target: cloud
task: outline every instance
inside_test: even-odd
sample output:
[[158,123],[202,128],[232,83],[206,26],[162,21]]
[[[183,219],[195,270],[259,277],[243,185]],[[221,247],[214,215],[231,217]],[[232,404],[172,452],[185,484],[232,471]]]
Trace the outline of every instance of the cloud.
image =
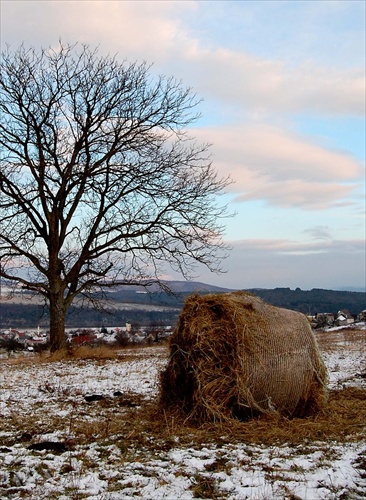
[[[145,59],[149,62],[160,61],[166,58],[168,53],[174,50],[180,30],[179,13],[194,8],[194,4],[188,2],[158,2],[106,1],[92,0],[81,1],[75,0],[14,2],[5,0],[1,2],[2,17],[1,36],[2,42],[8,41],[16,46],[24,39],[27,44],[47,46],[56,43],[60,36],[66,42],[74,43],[76,41],[93,45],[100,45],[102,52],[118,53],[121,57],[129,60],[140,59]],[[14,29],[15,24],[19,29]]]
[[287,65],[284,61],[266,59],[243,52],[237,52],[223,48],[203,49],[197,41],[192,40],[191,44],[186,48],[182,54],[189,69],[191,77],[203,94],[235,106],[240,105],[243,109],[262,113],[295,112],[318,112],[331,115],[340,114],[365,115],[365,89],[364,68],[354,69],[340,69],[329,67],[319,66],[314,63],[303,63],[295,67]]
[[237,245],[241,248],[255,248],[256,250],[260,249],[272,252],[279,255],[309,255],[337,253],[341,253],[346,252],[350,255],[363,255],[365,252],[365,242],[362,240],[343,240],[329,239],[328,237],[329,242],[325,243],[322,241],[302,242],[284,239],[282,240],[245,240],[232,243]]
[[[80,41],[95,45],[100,43],[100,52],[119,52],[121,58],[156,61],[155,72],[166,68],[171,73],[184,76],[184,82],[193,85],[199,94],[210,100],[208,107],[214,121],[222,112],[225,118],[241,124],[192,131],[199,137],[212,143],[216,168],[226,174],[229,170],[236,184],[231,187],[237,201],[264,200],[271,206],[296,207],[312,210],[324,209],[335,206],[349,206],[363,201],[356,200],[357,184],[362,178],[359,164],[348,154],[341,151],[333,151],[314,141],[283,128],[266,125],[282,119],[287,112],[311,112],[355,114],[365,113],[364,68],[356,69],[328,67],[306,61],[304,53],[299,63],[290,58],[290,64],[283,59],[271,59],[249,52],[243,44],[242,50],[230,50],[223,45],[217,46],[218,37],[210,31],[210,26],[205,27],[206,39],[198,29],[192,30],[186,20],[208,8],[200,2],[65,1],[46,2],[42,1],[15,2],[3,0],[1,4],[1,39],[18,45],[23,38],[29,43],[46,45],[57,42],[59,35],[66,42]],[[254,10],[244,9],[250,22],[262,22],[263,8],[258,4]],[[272,7],[273,13],[282,16],[290,12],[281,5]],[[314,9],[314,14],[321,10],[321,23],[327,10],[319,7]],[[247,40],[244,34],[240,39]]]
[[331,237],[328,226],[323,226],[319,225],[304,230],[303,232],[311,237],[316,240],[329,240],[332,238]]
[[284,208],[294,207],[306,210],[325,210],[334,207],[345,207],[353,204],[345,199],[351,194],[351,188],[347,186],[342,186],[331,183],[327,184],[309,183],[298,180],[279,182],[267,182],[264,178],[264,184],[250,190],[249,186],[247,192],[235,198],[235,201],[242,202],[261,199],[266,201],[268,204],[279,207]]
[[279,240],[249,240],[231,241],[232,251],[228,260],[223,262],[223,267],[227,269],[226,274],[217,276],[204,270],[200,273],[199,280],[225,287],[240,289],[252,288],[297,287],[304,289],[320,288],[339,289],[346,287],[365,287],[365,240],[354,240],[348,241],[334,240],[305,243],[285,239]]
[[48,45],[57,42],[60,35],[65,42],[79,42],[101,45],[102,51],[118,52],[121,58],[134,59],[156,62],[160,71],[181,75],[188,84],[194,86],[201,95],[218,101],[239,113],[271,114],[281,112],[319,112],[332,115],[337,114],[363,115],[365,111],[365,90],[364,67],[357,69],[341,69],[323,66],[308,62],[297,64],[292,59],[290,65],[280,59],[267,59],[263,56],[255,55],[246,49],[233,51],[223,46],[215,46],[215,34],[211,35],[211,46],[207,47],[198,30],[192,33],[188,24],[184,24],[185,13],[193,11],[199,15],[200,3],[192,2],[72,1],[40,1],[16,2],[3,0],[1,4],[2,16],[1,39],[19,45],[21,36],[27,43]]
[[194,130],[193,134],[201,140],[212,143],[215,166],[222,175],[229,173],[235,182],[230,189],[236,196],[236,201],[264,200],[269,204],[282,207],[300,207],[307,210],[324,209],[334,206],[345,206],[356,202],[350,200],[363,178],[362,166],[349,154],[339,151],[333,151],[313,142],[307,137],[297,135],[290,131],[265,125],[250,125],[233,126],[215,127]]

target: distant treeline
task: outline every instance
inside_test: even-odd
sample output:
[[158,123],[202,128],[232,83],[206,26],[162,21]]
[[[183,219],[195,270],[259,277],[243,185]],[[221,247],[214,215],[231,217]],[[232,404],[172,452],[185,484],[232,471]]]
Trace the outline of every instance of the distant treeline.
[[[185,300],[191,293],[168,294],[164,292],[144,293],[138,293],[128,290],[108,293],[109,298],[119,303],[140,304],[146,305],[146,310],[119,310],[108,308],[104,311],[88,308],[71,307],[67,316],[67,327],[104,326],[108,325],[123,326],[127,322],[143,325],[159,324],[164,325],[175,325]],[[294,290],[287,288],[277,288],[273,289],[257,289],[245,290],[257,295],[270,304],[298,311],[308,315],[325,312],[332,313],[345,309],[355,316],[366,309],[366,293],[360,292],[337,291],[321,289],[313,289],[309,291],[304,291],[298,288]],[[46,308],[29,304],[13,304],[1,302],[0,307],[0,328],[33,328],[39,325],[47,328],[48,322],[48,312]],[[149,310],[149,306],[165,306],[165,311]]]
[[306,314],[313,315],[324,312],[335,313],[344,309],[348,310],[352,315],[357,316],[361,311],[366,309],[366,292],[360,292],[338,291],[322,289],[315,289],[304,291],[299,288],[292,290],[289,288],[276,288],[274,289],[257,289],[249,290],[267,302],[273,305],[302,312]]
[[[268,303],[277,306],[302,312],[305,314],[313,315],[323,312],[336,313],[340,310],[347,309],[351,314],[355,316],[366,309],[366,292],[360,292],[338,291],[322,289],[315,289],[303,291],[299,288],[292,290],[289,288],[277,288],[273,289],[251,289],[243,291],[252,293],[260,297]],[[164,292],[147,294],[127,291],[111,292],[109,296],[118,302],[131,303],[136,303],[176,307],[182,307],[185,300],[192,292],[179,293],[170,295]]]
[[[103,312],[92,308],[78,308],[71,306],[66,317],[66,327],[84,327],[125,326],[126,322],[144,325],[159,325],[166,326],[175,325],[178,318],[179,312],[175,309],[164,311],[151,311],[131,310],[127,311],[123,310],[107,309]],[[42,328],[48,328],[49,322],[49,316],[47,310],[38,306],[27,304],[8,304],[0,303],[0,329],[15,328],[13,329],[35,328],[39,325]]]

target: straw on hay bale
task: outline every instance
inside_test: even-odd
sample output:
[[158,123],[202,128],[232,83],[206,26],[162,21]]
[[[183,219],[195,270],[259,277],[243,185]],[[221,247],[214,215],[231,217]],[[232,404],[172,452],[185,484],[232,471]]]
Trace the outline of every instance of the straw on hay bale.
[[325,404],[327,374],[313,333],[305,316],[297,312],[268,305],[256,296],[243,292],[222,294],[194,295],[187,299],[170,343],[170,357],[167,367],[161,375],[161,387],[160,402],[163,407],[178,407],[187,415],[199,421],[221,421],[233,418],[243,419],[262,413],[277,411],[287,416],[303,416],[319,410]]

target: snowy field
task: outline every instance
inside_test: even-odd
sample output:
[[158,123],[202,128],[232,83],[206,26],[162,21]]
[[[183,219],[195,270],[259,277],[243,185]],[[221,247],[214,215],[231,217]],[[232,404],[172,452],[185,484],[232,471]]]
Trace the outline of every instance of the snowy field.
[[[355,425],[355,435],[344,439],[304,439],[297,443],[280,442],[272,445],[230,438],[227,427],[223,429],[221,439],[216,428],[211,440],[209,433],[197,434],[187,427],[186,433],[171,420],[151,421],[151,413],[145,408],[153,406],[158,394],[158,377],[167,360],[167,348],[157,347],[122,351],[116,359],[100,360],[45,361],[36,358],[0,360],[0,499],[87,499],[103,500],[139,498],[148,499],[283,499],[360,499],[366,497],[366,445],[365,426]],[[317,334],[329,373],[330,390],[356,389],[366,392],[366,331],[364,326],[358,330],[334,330]]]

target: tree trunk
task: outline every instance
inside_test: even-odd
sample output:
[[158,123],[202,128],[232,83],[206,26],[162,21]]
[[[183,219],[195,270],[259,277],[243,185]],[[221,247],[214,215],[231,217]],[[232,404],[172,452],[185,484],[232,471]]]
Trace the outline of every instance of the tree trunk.
[[50,310],[50,348],[51,352],[56,352],[54,351],[65,349],[66,347],[65,323],[66,307],[64,301],[63,294],[57,293],[59,294],[52,294],[50,297],[50,302],[49,306]]

